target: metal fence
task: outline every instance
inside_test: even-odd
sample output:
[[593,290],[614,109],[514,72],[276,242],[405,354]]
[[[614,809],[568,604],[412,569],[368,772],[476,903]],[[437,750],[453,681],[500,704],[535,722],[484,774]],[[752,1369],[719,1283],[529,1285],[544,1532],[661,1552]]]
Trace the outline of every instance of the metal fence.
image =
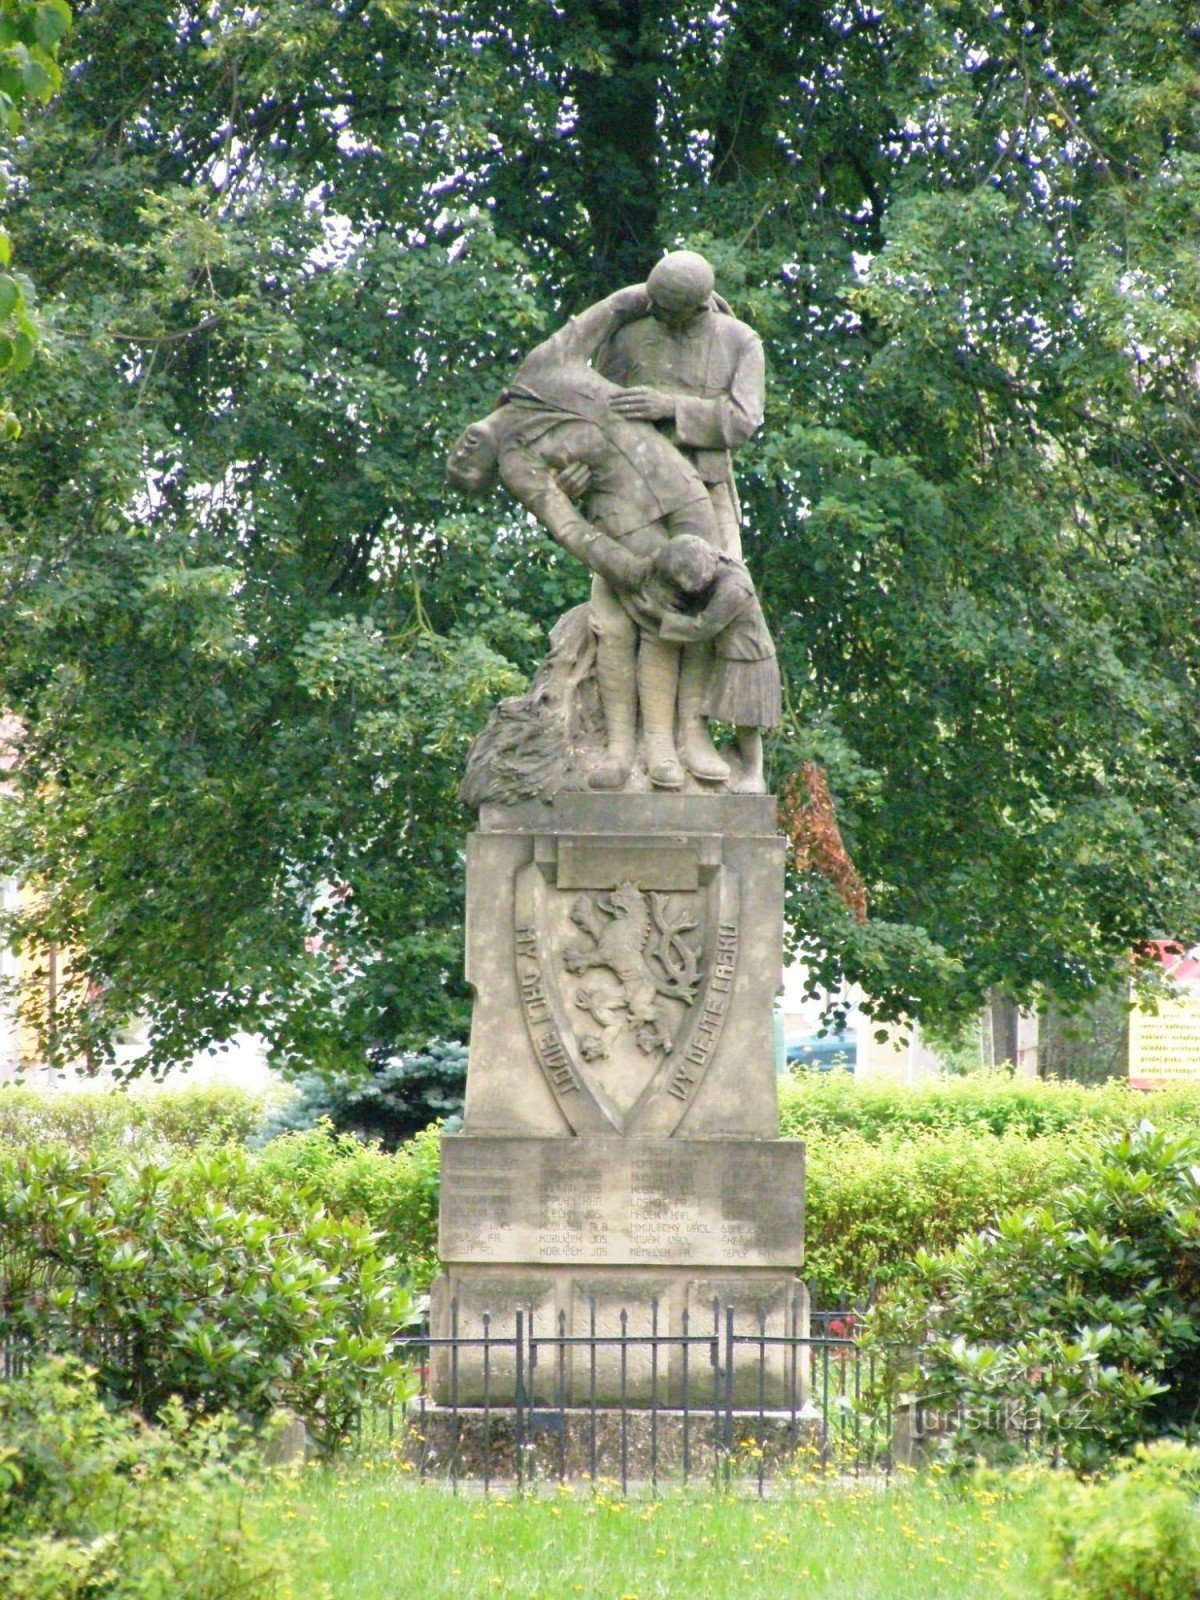
[[659,1331],[658,1305],[652,1305],[649,1331],[632,1332],[628,1311],[600,1320],[591,1301],[584,1333],[569,1332],[562,1312],[552,1326],[521,1310],[500,1326],[484,1313],[477,1334],[463,1336],[452,1304],[449,1337],[432,1338],[427,1330],[400,1339],[396,1351],[419,1375],[418,1393],[389,1429],[420,1476],[477,1484],[486,1492],[499,1483],[525,1488],[539,1481],[609,1483],[626,1493],[632,1485],[703,1482],[748,1484],[764,1495],[769,1481],[820,1473],[888,1473],[892,1463],[892,1414],[875,1356],[858,1345],[856,1312],[827,1310],[785,1327],[714,1301],[710,1312],[690,1319],[684,1311],[676,1334]]

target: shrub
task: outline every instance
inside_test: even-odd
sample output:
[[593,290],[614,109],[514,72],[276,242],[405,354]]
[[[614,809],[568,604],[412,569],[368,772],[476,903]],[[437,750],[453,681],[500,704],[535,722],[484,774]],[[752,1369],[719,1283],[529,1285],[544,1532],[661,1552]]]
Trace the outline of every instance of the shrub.
[[1016,1131],[999,1136],[975,1131],[925,1129],[907,1140],[892,1134],[878,1142],[847,1132],[813,1139],[807,1146],[805,1275],[819,1306],[863,1304],[873,1293],[910,1278],[917,1252],[940,1253],[950,1249],[962,1236],[988,1225],[1009,1209],[1041,1202],[1060,1186],[1074,1165],[1079,1142],[1060,1136],[1031,1139]]
[[303,1131],[327,1120],[335,1129],[393,1149],[437,1119],[456,1126],[462,1109],[466,1077],[467,1047],[459,1043],[434,1041],[420,1051],[378,1055],[361,1074],[307,1072],[295,1080],[296,1095],[269,1118],[268,1132]]
[[150,1427],[131,1414],[112,1414],[103,1406],[87,1373],[77,1363],[56,1361],[37,1368],[21,1381],[0,1383],[0,1592],[9,1600],[211,1600],[216,1596],[238,1596],[240,1600],[281,1600],[291,1592],[286,1551],[259,1532],[242,1483],[249,1459],[237,1455],[235,1437],[226,1421],[189,1422],[178,1405],[169,1412],[165,1426]]
[[1046,1600],[1176,1600],[1200,1594],[1200,1519],[1197,1515],[1197,1496],[1200,1491],[1200,1452],[1176,1442],[1162,1441],[1140,1450],[1122,1463],[1107,1481],[1083,1484],[1061,1479],[1049,1485],[1035,1551]]
[[993,1228],[964,1240],[942,1258],[918,1257],[919,1283],[879,1308],[873,1319],[873,1333],[893,1345],[916,1347],[920,1376],[908,1372],[929,1405],[951,1414],[948,1442],[957,1453],[1003,1455],[1016,1449],[1010,1427],[1015,1411],[1037,1429],[1044,1443],[1080,1466],[1100,1461],[1149,1434],[1193,1421],[1200,1392],[1200,1140],[1167,1135],[1145,1124],[1106,1137],[1087,1159],[1078,1160],[1070,1182],[1038,1209],[1010,1212]]
[[230,1409],[257,1422],[283,1404],[299,1413],[320,1449],[336,1449],[365,1402],[394,1399],[404,1379],[391,1354],[391,1340],[409,1315],[410,1303],[392,1260],[378,1254],[375,1235],[358,1220],[332,1218],[302,1192],[276,1194],[273,1215],[233,1203],[226,1197],[248,1187],[252,1163],[244,1153],[230,1150],[194,1157],[171,1168],[143,1161],[84,1157],[60,1148],[33,1152],[0,1151],[0,1340],[40,1353],[74,1353],[94,1366],[103,1391],[151,1416],[174,1394],[199,1411]]
[[392,1153],[321,1125],[311,1130],[283,1135],[271,1141],[245,1171],[244,1186],[237,1191],[244,1199],[270,1212],[279,1196],[298,1195],[325,1208],[331,1215],[356,1219],[382,1236],[388,1251],[398,1259],[404,1279],[415,1290],[426,1290],[437,1269],[437,1224],[441,1125],[427,1128]]
[[135,1149],[166,1154],[172,1150],[207,1148],[228,1143],[245,1143],[257,1133],[264,1116],[264,1096],[228,1086],[204,1086],[158,1089],[150,1092],[92,1089],[46,1093],[19,1085],[5,1084],[0,1085],[0,1146],[29,1146],[61,1143],[79,1151],[96,1152],[113,1149]]
[[1070,1082],[1017,1079],[1005,1073],[978,1073],[965,1078],[940,1079],[915,1087],[857,1080],[847,1073],[797,1073],[780,1081],[781,1131],[788,1137],[811,1139],[851,1131],[870,1141],[922,1132],[963,1129],[999,1135],[1010,1133],[1033,1137],[1100,1132],[1128,1126],[1147,1116],[1164,1128],[1200,1128],[1200,1086],[1186,1084],[1150,1094],[1130,1089],[1124,1082],[1094,1088]]

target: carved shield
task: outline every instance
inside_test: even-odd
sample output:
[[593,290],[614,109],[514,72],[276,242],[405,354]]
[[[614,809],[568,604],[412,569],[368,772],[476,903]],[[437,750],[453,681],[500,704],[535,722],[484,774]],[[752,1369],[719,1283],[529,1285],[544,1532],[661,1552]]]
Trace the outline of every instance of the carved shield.
[[716,1052],[732,995],[737,963],[739,897],[736,875],[721,863],[718,840],[575,839],[539,838],[536,859],[517,874],[514,931],[518,983],[526,1023],[542,1072],[574,1132],[669,1136],[684,1117]]

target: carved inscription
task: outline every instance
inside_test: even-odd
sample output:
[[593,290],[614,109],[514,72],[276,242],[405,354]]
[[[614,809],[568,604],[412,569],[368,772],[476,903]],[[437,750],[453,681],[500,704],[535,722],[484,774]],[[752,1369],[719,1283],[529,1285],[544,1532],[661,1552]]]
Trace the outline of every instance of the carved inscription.
[[680,1100],[687,1100],[706,1067],[717,1045],[728,1009],[737,959],[739,937],[737,923],[723,922],[718,925],[714,963],[698,1024],[688,1049],[673,1071],[668,1088],[669,1094]]
[[566,1263],[613,1264],[798,1265],[802,1252],[803,1147],[779,1140],[760,1150],[744,1141],[626,1140],[591,1134],[573,1139],[480,1139],[454,1135],[444,1141],[440,1245],[443,1260],[541,1264]]
[[519,988],[523,1007],[532,1040],[540,1062],[556,1093],[560,1095],[579,1092],[579,1087],[569,1056],[552,1018],[538,956],[537,935],[533,928],[521,927],[516,930],[516,952]]
[[707,1219],[699,1202],[696,1163],[678,1149],[659,1149],[637,1154],[631,1162],[630,1179],[629,1246],[633,1257],[652,1261],[676,1259],[689,1240],[704,1239],[708,1232]]
[[601,1257],[608,1247],[608,1223],[604,1206],[605,1179],[603,1165],[593,1157],[576,1155],[575,1162],[564,1167],[557,1161],[544,1161],[541,1167],[538,1192],[539,1257],[547,1261],[593,1260]]
[[516,1204],[510,1174],[502,1157],[485,1153],[483,1157],[458,1175],[456,1201],[461,1218],[474,1237],[478,1248],[487,1254],[502,1253],[509,1230],[518,1218],[519,1208]]

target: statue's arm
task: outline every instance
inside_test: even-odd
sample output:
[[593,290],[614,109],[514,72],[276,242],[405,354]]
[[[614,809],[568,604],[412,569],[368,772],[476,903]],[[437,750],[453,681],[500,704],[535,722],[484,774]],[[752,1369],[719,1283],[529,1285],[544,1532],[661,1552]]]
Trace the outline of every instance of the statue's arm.
[[591,569],[620,587],[633,588],[647,575],[652,564],[649,558],[636,556],[585,519],[562,488],[554,471],[530,450],[520,448],[505,451],[500,460],[500,477],[505,487],[537,520],[560,546]]
[[659,627],[659,635],[664,641],[683,644],[712,638],[718,630],[706,627],[704,616],[693,617],[671,610],[665,610],[661,615]]
[[765,397],[765,366],[762,345],[757,336],[747,331],[728,391],[711,399],[676,394],[674,442],[688,448],[711,450],[736,448],[747,441],[762,423]]
[[531,351],[522,364],[518,376],[531,374],[549,367],[588,363],[618,328],[649,313],[649,299],[643,285],[636,285],[615,292],[574,317]]
[[715,594],[699,615],[689,616],[674,610],[664,610],[660,626],[660,637],[670,642],[686,643],[713,639],[741,614],[745,608],[746,598],[731,584],[719,583]]

